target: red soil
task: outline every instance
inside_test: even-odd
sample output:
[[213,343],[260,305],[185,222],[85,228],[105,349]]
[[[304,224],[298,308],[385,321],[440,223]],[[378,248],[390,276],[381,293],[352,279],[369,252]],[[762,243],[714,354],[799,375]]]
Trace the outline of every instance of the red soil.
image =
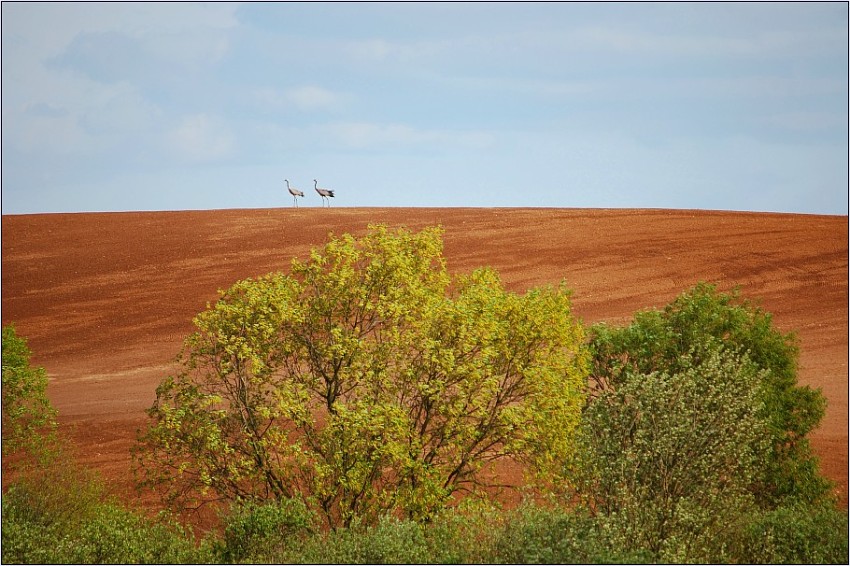
[[133,497],[130,450],[160,380],[176,367],[173,361],[192,325],[192,318],[236,280],[289,268],[290,259],[324,243],[329,232],[362,234],[371,222],[415,228],[440,223],[445,229],[445,254],[451,272],[465,272],[485,264],[497,269],[508,287],[515,291],[564,279],[573,290],[574,312],[587,324],[599,321],[625,323],[636,310],[662,306],[700,280],[716,283],[724,291],[738,284],[744,296],[759,302],[782,331],[796,331],[800,347],[799,383],[821,388],[829,403],[822,426],[811,435],[823,472],[837,483],[840,501],[848,506],[848,217],[674,210],[473,209],[411,209],[284,209],[181,212],[8,215],[2,216],[2,324],[13,322],[34,353],[33,363],[46,369],[50,379],[48,392],[64,427],[78,448],[80,462],[99,470],[120,495]]

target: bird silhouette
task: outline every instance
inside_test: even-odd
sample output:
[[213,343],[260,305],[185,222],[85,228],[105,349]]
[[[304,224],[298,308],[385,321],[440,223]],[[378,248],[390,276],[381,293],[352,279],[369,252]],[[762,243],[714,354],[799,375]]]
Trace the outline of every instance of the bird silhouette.
[[327,197],[334,198],[334,191],[329,189],[323,188],[319,188],[317,185],[317,181],[318,180],[314,179],[314,187],[317,193],[322,197],[323,201],[327,201],[329,208],[330,202]]
[[289,181],[285,179],[286,184],[289,192],[293,197],[295,207],[298,207],[297,201],[297,197],[303,197],[305,193],[295,188],[291,187]]

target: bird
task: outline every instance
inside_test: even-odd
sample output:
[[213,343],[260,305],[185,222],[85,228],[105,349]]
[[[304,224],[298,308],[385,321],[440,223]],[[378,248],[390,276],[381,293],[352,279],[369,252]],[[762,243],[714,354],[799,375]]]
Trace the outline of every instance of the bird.
[[314,187],[317,193],[322,197],[324,203],[326,199],[330,207],[330,201],[328,200],[328,197],[334,198],[334,191],[329,189],[321,188],[317,187],[317,181],[318,180],[314,179]]
[[304,193],[297,189],[290,186],[289,181],[285,179],[286,184],[289,192],[293,197],[295,207],[298,207],[297,202],[297,197],[304,197]]

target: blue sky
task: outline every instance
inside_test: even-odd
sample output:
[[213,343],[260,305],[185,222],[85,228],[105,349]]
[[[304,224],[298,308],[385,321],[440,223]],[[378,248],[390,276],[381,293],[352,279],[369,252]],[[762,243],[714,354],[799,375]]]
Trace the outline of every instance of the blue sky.
[[689,208],[848,214],[848,3],[456,3],[391,4],[367,3],[7,3],[2,3],[2,213],[203,209],[293,206],[283,179],[306,192],[301,207],[321,206],[312,179],[337,192],[332,206],[492,206]]

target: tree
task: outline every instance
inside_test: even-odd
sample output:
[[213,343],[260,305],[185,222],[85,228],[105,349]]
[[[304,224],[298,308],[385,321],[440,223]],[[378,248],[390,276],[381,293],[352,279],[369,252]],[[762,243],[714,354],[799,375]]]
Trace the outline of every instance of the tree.
[[30,363],[31,353],[24,338],[17,335],[14,325],[10,324],[2,328],[2,428],[3,432],[2,453],[4,457],[23,451],[28,456],[43,462],[55,449],[56,413],[47,396],[47,378],[45,370],[40,367],[31,367]]
[[373,225],[361,240],[349,235],[331,239],[305,261],[293,260],[291,271],[237,282],[194,320],[197,331],[186,340],[183,371],[162,381],[149,413],[152,422],[136,451],[144,485],[162,485],[173,504],[197,504],[216,499],[278,500],[301,497],[332,526],[349,525],[356,516],[369,521],[390,510],[412,518],[426,517],[445,505],[457,491],[473,492],[493,483],[490,463],[510,457],[523,463],[540,481],[550,480],[570,454],[584,399],[587,360],[582,326],[571,317],[570,293],[564,285],[535,289],[521,296],[506,291],[494,270],[480,269],[466,276],[450,278],[442,254],[441,229],[427,228],[418,233]]
[[771,439],[760,416],[759,381],[765,377],[748,360],[724,350],[714,350],[701,359],[689,354],[681,356],[677,373],[625,373],[615,387],[602,391],[586,410],[581,433],[582,455],[576,484],[586,506],[604,523],[621,550],[649,550],[654,560],[665,562],[711,561],[722,555],[722,544],[746,511],[754,509],[753,497],[749,490]]
[[[829,485],[817,472],[817,461],[811,452],[807,434],[817,426],[824,414],[826,402],[821,391],[797,385],[796,375],[798,351],[795,335],[782,333],[773,326],[771,315],[749,301],[741,299],[737,289],[728,294],[718,292],[714,284],[700,283],[679,296],[662,310],[649,310],[637,313],[632,324],[621,328],[598,324],[590,332],[591,367],[590,379],[594,396],[618,389],[637,375],[648,375],[657,372],[678,375],[714,356],[717,351],[724,351],[746,360],[758,372],[759,416],[769,433],[771,441],[750,488],[762,506],[773,507],[786,498],[814,501],[828,493]],[[737,387],[738,373],[732,373],[726,378],[730,386]]]

